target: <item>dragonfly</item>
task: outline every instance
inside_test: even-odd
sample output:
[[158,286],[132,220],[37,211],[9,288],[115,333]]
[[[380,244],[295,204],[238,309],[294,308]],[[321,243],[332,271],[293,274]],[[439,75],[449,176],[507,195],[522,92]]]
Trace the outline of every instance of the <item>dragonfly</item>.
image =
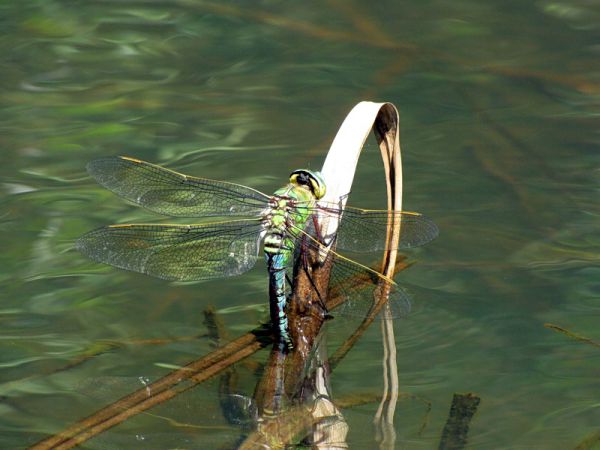
[[[329,255],[330,278],[327,290],[343,297],[346,314],[362,314],[373,300],[374,291],[347,281],[367,273],[389,292],[389,303],[400,305],[397,309],[405,313],[410,309],[410,302],[402,289],[390,278],[356,261],[338,254],[339,250],[370,252],[384,249],[389,220],[399,220],[401,228],[399,248],[410,248],[428,243],[439,234],[435,223],[419,213],[360,209],[322,201],[326,191],[326,184],[320,172],[303,169],[292,171],[287,184],[270,195],[240,184],[190,176],[130,157],[120,156],[96,159],[87,165],[88,172],[99,184],[120,196],[151,211],[172,217],[210,219],[194,224],[124,224],[104,226],[86,233],[77,240],[76,247],[84,254],[98,262],[168,280],[185,281],[201,281],[237,275],[249,271],[260,257],[261,246],[268,272],[271,321],[280,342],[292,346],[286,309],[292,288],[291,269],[303,251],[314,250],[320,255]],[[327,220],[338,220],[337,234],[330,236],[319,225]],[[326,291],[318,296],[328,298]]]

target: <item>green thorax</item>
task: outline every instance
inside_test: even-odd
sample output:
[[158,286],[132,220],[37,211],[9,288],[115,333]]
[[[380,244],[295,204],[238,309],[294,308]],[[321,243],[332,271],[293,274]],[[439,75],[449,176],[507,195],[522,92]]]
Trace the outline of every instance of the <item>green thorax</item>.
[[308,218],[310,210],[315,206],[316,200],[312,192],[300,186],[295,186],[290,184],[275,191],[274,196],[277,200],[277,204],[273,210],[272,225],[278,228],[285,225],[287,220],[291,219],[298,225],[304,224]]
[[325,194],[325,186],[320,173],[303,170],[298,170],[293,172],[287,185],[274,192],[269,224],[265,241],[265,252],[270,253],[279,252],[293,249],[294,241],[305,227],[307,221],[316,205],[317,200]]

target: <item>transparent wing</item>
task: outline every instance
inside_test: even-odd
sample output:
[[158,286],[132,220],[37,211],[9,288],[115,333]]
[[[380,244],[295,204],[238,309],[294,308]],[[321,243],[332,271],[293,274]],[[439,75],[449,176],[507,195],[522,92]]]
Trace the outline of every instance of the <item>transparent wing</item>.
[[242,220],[226,223],[212,223],[200,225],[152,225],[148,224],[114,225],[96,229],[82,236],[77,240],[76,247],[85,255],[96,261],[112,265],[119,268],[138,272],[165,279],[186,281],[211,279],[241,274],[253,267],[258,257],[259,241],[262,224],[257,220]]
[[305,232],[300,231],[301,236],[297,239],[297,264],[303,264],[302,252],[311,251],[321,259],[324,265],[330,265],[330,277],[326,295],[320,292],[321,299],[334,308],[333,315],[355,316],[365,318],[375,303],[383,297],[387,296],[392,318],[404,317],[410,313],[411,305],[409,297],[395,282],[376,271],[364,265],[345,257],[334,251],[329,249]]
[[[320,204],[315,209],[314,214],[320,222],[324,220],[335,220],[342,216],[338,229],[336,245],[338,249],[360,252],[372,252],[385,249],[387,226],[396,219],[400,221],[400,237],[399,248],[406,249],[426,244],[438,236],[438,229],[434,222],[419,213],[409,212],[394,212],[382,210],[370,210],[348,207],[341,211],[340,207],[334,204]],[[319,232],[313,234],[327,243],[330,237],[324,236],[319,237]]]
[[88,172],[103,186],[125,198],[157,213],[180,217],[225,216],[257,216],[268,206],[269,197],[258,191],[248,187],[232,183],[188,176],[142,161],[127,157],[107,157],[90,162],[87,166]]
[[[333,311],[333,315],[353,316],[362,318],[366,317],[372,307],[382,295],[388,295],[388,303],[390,307],[392,318],[399,318],[407,316],[411,309],[410,299],[400,286],[378,273],[337,255],[334,254],[328,290],[328,298],[343,302],[339,307]],[[378,315],[379,319],[383,315]]]

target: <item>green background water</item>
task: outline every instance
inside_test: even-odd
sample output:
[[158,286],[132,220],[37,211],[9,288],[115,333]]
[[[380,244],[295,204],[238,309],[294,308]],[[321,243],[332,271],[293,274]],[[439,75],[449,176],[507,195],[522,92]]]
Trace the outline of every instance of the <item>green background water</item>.
[[[0,324],[0,448],[23,448],[85,416],[126,393],[212,350],[208,339],[176,340],[160,345],[148,342],[204,333],[202,310],[214,304],[232,338],[254,327],[267,312],[264,266],[238,278],[179,286],[91,263],[73,249],[73,240],[85,231],[106,223],[159,220],[98,187],[85,173],[85,163],[99,156],[126,154],[192,174],[241,183],[272,193],[295,167],[319,168],[337,128],[351,107],[360,100],[392,101],[400,110],[405,183],[404,207],[433,217],[442,232],[436,241],[408,256],[417,263],[398,277],[413,299],[414,313],[396,327],[400,389],[413,397],[399,401],[396,417],[397,448],[435,449],[454,393],[472,391],[483,398],[469,433],[472,449],[569,449],[599,431],[600,348],[545,328],[551,322],[598,342],[600,280],[598,109],[600,97],[598,5],[584,0],[375,2],[349,1],[302,2],[104,1],[26,0],[0,3],[0,155],[1,207]],[[241,432],[222,417],[215,380],[85,444],[90,448],[229,448]],[[381,338],[376,326],[332,375],[333,396],[381,392]],[[376,146],[370,144],[360,163],[350,202],[363,207],[384,206],[385,190]],[[351,448],[376,448],[371,421],[377,402],[345,410]],[[116,347],[81,364],[65,369],[107,340]],[[250,396],[259,375],[245,368],[239,391]],[[188,423],[193,427],[176,427],[164,417]],[[251,359],[260,363],[267,357],[263,351]]]

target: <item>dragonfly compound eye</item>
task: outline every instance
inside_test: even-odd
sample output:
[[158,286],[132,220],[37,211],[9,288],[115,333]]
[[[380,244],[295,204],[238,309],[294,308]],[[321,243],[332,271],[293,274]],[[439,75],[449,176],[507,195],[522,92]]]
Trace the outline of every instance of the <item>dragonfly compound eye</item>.
[[325,182],[320,172],[316,171],[312,171],[304,169],[294,170],[290,176],[290,182],[293,184],[308,186],[318,200],[325,195],[326,189]]

